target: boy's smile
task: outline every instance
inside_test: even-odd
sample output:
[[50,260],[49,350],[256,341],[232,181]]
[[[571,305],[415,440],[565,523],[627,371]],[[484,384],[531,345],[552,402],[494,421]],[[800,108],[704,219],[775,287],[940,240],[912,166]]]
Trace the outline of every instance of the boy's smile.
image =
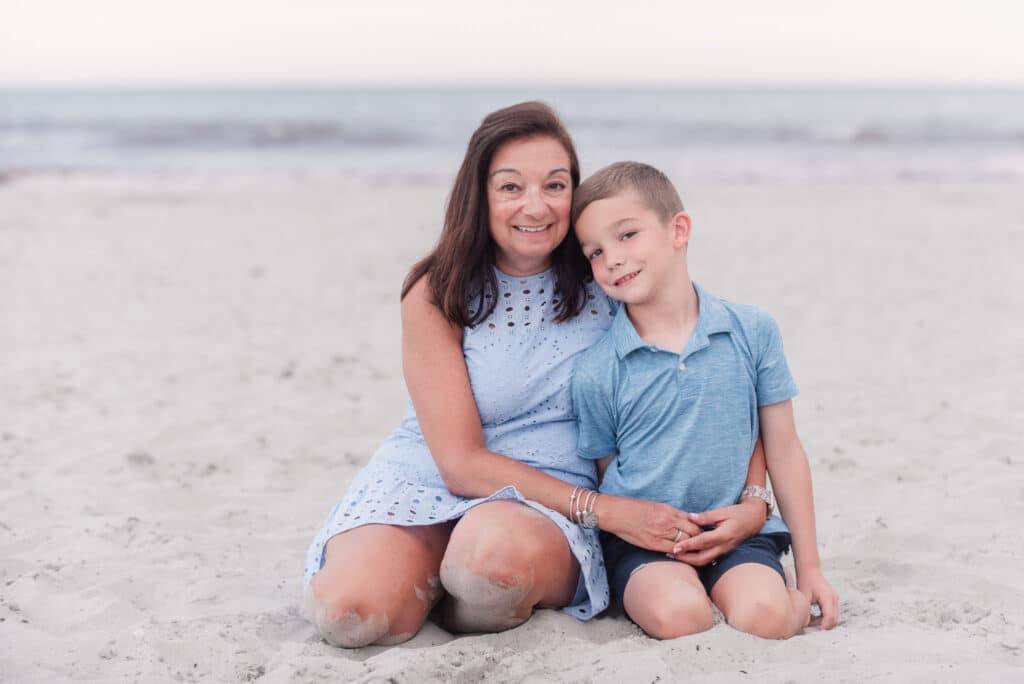
[[633,280],[641,271],[637,270],[629,273],[614,281],[613,285],[616,287],[623,287]]
[[[590,262],[595,280],[610,297],[629,304],[646,304],[656,296],[679,275],[679,259],[689,237],[689,217],[681,213],[667,220],[661,220],[657,214],[632,190],[590,203],[579,217],[575,228],[584,253]],[[676,227],[679,221],[685,224],[685,231]]]

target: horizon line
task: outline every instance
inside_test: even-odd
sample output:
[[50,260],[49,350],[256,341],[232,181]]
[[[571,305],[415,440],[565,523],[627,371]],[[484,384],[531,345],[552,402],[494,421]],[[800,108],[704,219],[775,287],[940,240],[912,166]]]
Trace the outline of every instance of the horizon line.
[[795,81],[753,82],[727,81],[650,82],[560,82],[495,84],[480,82],[373,82],[351,81],[267,82],[233,81],[199,82],[151,81],[152,82],[39,83],[35,84],[0,82],[0,92],[89,91],[215,90],[363,90],[376,91],[399,90],[502,91],[529,89],[540,90],[625,90],[800,90],[815,91],[838,90],[1024,90],[1024,82],[1003,82],[954,81],[946,82],[914,81],[845,82]]

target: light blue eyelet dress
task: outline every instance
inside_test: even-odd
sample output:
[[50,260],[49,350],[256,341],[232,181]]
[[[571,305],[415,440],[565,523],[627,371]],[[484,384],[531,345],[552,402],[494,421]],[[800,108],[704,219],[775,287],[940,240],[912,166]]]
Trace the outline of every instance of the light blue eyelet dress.
[[[576,455],[577,429],[569,398],[570,378],[576,355],[597,340],[611,324],[615,304],[593,283],[588,284],[588,297],[582,312],[569,322],[555,323],[553,279],[550,271],[527,277],[513,277],[498,271],[498,301],[492,314],[478,326],[464,330],[463,348],[472,388],[482,422],[487,448],[538,468],[573,485],[596,488],[594,464]],[[323,565],[325,544],[334,535],[366,524],[379,523],[405,526],[437,524],[459,518],[475,505],[494,500],[519,500],[544,514],[561,528],[581,568],[582,585],[573,604],[562,610],[580,619],[588,619],[606,609],[609,597],[605,568],[596,530],[587,530],[541,504],[526,499],[511,485],[483,498],[469,499],[449,494],[426,445],[411,403],[399,428],[390,434],[363,470],[356,476],[343,499],[335,506],[309,548],[304,573],[304,587]]]

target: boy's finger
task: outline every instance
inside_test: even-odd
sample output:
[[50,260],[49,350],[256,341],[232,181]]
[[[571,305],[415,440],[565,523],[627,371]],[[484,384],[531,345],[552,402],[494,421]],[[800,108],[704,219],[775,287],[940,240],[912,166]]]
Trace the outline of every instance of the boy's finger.
[[676,546],[681,552],[694,552],[703,550],[708,547],[714,545],[714,539],[708,539],[709,532],[702,532],[679,542]]
[[700,535],[705,532],[699,525],[695,524],[688,520],[680,521],[679,529],[689,537],[692,538]]
[[837,625],[838,621],[838,596],[831,596],[819,603],[822,612],[821,621],[821,626],[826,630],[831,629]]
[[692,566],[699,567],[707,565],[718,557],[725,550],[718,546],[715,546],[698,552],[686,552],[676,555],[677,560],[684,562]]
[[726,518],[716,512],[718,509],[710,511],[707,511],[699,513],[689,513],[689,519],[694,524],[698,526],[714,525]]

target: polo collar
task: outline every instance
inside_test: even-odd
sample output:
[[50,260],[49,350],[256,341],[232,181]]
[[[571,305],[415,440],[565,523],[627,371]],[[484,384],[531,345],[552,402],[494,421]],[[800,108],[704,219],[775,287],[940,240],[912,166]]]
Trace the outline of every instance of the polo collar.
[[[698,320],[682,355],[684,357],[708,346],[710,334],[732,331],[731,319],[725,307],[719,299],[693,282],[693,286],[698,296]],[[619,307],[610,329],[616,352],[620,360],[639,348],[658,349],[640,337],[628,316],[627,307],[623,305]]]

